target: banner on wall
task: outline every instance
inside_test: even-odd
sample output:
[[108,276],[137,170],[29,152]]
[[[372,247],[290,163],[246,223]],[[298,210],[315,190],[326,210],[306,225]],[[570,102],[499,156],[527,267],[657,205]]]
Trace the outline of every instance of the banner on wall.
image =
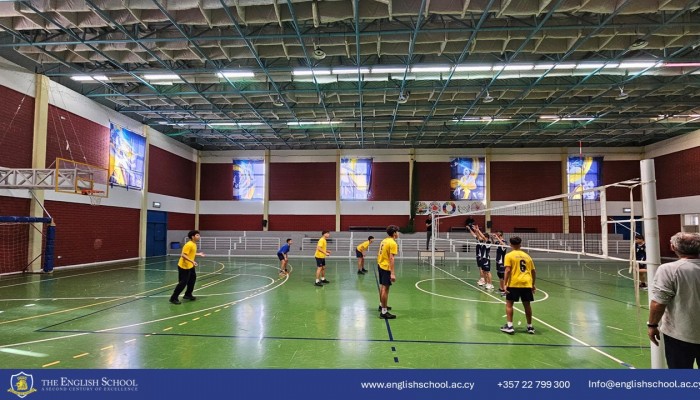
[[341,200],[364,200],[369,199],[369,195],[372,172],[372,158],[341,158],[340,178]]
[[262,200],[264,188],[264,164],[262,160],[233,160],[233,200]]
[[143,189],[143,180],[145,161],[146,138],[117,125],[110,123],[109,181],[111,185],[137,189]]
[[[588,157],[570,156],[567,163],[568,193],[579,193],[585,190],[597,187],[602,185],[602,157]],[[583,193],[583,198],[589,200],[599,200],[599,192],[595,191]],[[573,199],[580,199],[581,195],[575,195]]]
[[455,158],[450,161],[451,173],[451,179],[450,184],[452,200],[460,200],[485,201],[485,157],[473,157],[471,158]]

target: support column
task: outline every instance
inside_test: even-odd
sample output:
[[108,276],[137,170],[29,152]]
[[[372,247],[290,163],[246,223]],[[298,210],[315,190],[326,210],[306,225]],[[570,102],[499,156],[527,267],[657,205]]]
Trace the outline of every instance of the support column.
[[[149,163],[145,162],[144,168],[143,185],[141,199],[140,221],[139,226],[139,258],[146,258],[147,229],[148,223],[148,206],[149,202],[148,191],[149,169]],[[149,160],[150,138],[150,130],[148,126],[144,126],[143,133],[146,141],[145,148],[145,160]]]
[[336,182],[335,186],[336,192],[336,198],[335,221],[335,231],[339,232],[341,228],[341,217],[340,194],[340,184],[341,184],[340,180],[341,160],[341,151],[337,149],[336,164]]
[[201,183],[201,153],[198,149],[196,152],[196,171],[195,194],[195,222],[194,220],[195,226],[194,230],[199,230],[200,204],[200,197],[201,189],[200,191]]
[[[562,183],[562,193],[568,193],[568,153],[565,147],[564,152],[561,157]],[[569,204],[568,197],[564,197],[562,200],[562,233],[569,233],[570,228],[569,223]]]
[[[32,169],[45,169],[46,167],[48,111],[49,87],[50,82],[49,78],[43,75],[35,74],[35,101],[33,125]],[[38,258],[42,252],[42,233],[30,228],[29,232],[28,255],[28,262]],[[30,216],[37,217],[43,217],[43,211],[42,206],[45,196],[44,190],[34,190],[34,198],[30,198]],[[30,263],[29,272],[41,272],[41,262]]]
[[264,155],[264,166],[265,170],[264,179],[264,184],[263,207],[263,221],[267,221],[263,223],[263,231],[269,231],[269,199],[270,187],[269,183],[270,159],[270,150],[266,148]]

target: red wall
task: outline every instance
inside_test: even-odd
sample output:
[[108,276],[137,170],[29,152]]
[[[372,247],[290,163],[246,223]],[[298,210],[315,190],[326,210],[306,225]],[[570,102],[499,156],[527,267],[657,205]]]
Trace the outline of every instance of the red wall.
[[421,162],[415,164],[416,176],[414,184],[418,186],[418,197],[415,201],[445,201],[450,200],[450,187],[449,183],[451,178],[451,174],[449,162]]
[[[586,233],[601,233],[601,221],[599,216],[592,216],[588,217],[585,217]],[[580,216],[569,216],[569,233],[580,233],[581,229],[581,220]]]
[[657,195],[657,199],[662,199],[700,195],[700,147],[695,147],[690,149],[658,157],[654,159],[656,179]]
[[188,214],[173,212],[168,212],[168,230],[190,230],[194,229],[195,223],[195,218],[193,214]]
[[524,201],[562,194],[562,166],[561,162],[540,161],[536,162],[490,162],[491,176],[491,201]]
[[[640,162],[635,160],[627,161],[604,161],[602,169],[603,184],[606,185],[636,178],[640,178]],[[608,188],[606,191],[607,201],[629,201],[629,189],[621,188]],[[641,200],[641,190],[637,188],[633,190],[634,200]]]
[[32,151],[18,151],[18,149],[32,149],[33,143],[33,121],[35,101],[33,97],[27,96],[8,88],[0,86],[0,97],[2,100],[2,105],[0,108],[0,166],[7,168],[30,168],[32,164]]
[[149,148],[149,181],[148,179],[149,192],[187,199],[195,200],[196,163],[151,145]]
[[670,250],[670,238],[677,233],[681,231],[681,216],[677,213],[672,215],[659,215],[659,229],[660,251],[661,257],[678,257]]
[[55,262],[56,266],[61,266],[115,260],[138,257],[140,210],[120,207],[96,206],[66,202],[46,201],[45,206],[54,219],[56,226],[56,235]]
[[233,200],[233,174],[232,163],[226,164],[201,164],[201,192],[200,196],[201,200]]
[[409,216],[405,215],[341,215],[341,231],[347,231],[352,226],[370,226],[385,227],[389,225],[396,225],[400,227],[406,227],[409,221]]
[[271,163],[269,172],[270,200],[336,200],[336,168],[335,163]]
[[335,215],[269,215],[269,229],[275,231],[319,231],[326,230],[333,231],[335,228]]
[[388,162],[381,163],[376,161],[372,166],[372,180],[370,188],[370,200],[375,201],[407,201],[410,199],[409,188],[409,164],[406,162],[396,162],[392,163]]
[[535,228],[538,234],[539,233],[562,232],[563,225],[561,216],[492,216],[492,232],[495,231],[500,230],[504,232],[514,232],[516,228]]
[[262,231],[262,215],[225,215],[201,214],[199,221],[201,230],[239,230]]
[[109,167],[109,143],[110,139],[109,128],[96,123],[62,109],[49,105],[48,109],[47,148],[46,163],[47,167],[53,164],[58,157],[105,168]]

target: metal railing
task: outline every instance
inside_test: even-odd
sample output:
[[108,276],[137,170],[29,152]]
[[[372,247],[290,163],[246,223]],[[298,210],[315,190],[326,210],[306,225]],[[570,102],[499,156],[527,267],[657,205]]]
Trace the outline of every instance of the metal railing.
[[280,248],[280,239],[273,237],[254,237],[244,236],[242,237],[205,237],[201,239],[198,245],[199,249],[206,250],[276,250]]

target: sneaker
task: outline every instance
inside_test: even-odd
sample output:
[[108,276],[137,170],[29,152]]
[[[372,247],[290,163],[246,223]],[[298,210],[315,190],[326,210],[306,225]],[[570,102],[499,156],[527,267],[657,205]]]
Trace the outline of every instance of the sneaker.
[[379,318],[386,319],[395,319],[396,317],[397,316],[392,314],[388,312],[383,314],[380,313]]
[[[514,327],[513,326],[509,326],[506,324],[500,328],[500,332],[501,331],[505,333],[511,334],[511,335],[515,333]],[[533,332],[534,334],[534,330],[533,328]]]
[[478,279],[480,280],[476,283],[480,286],[484,286],[485,284],[485,280],[483,279]]
[[192,301],[196,300],[196,297],[194,296],[183,296],[183,299],[186,299]]
[[177,305],[182,304],[180,303],[182,302],[177,299],[172,299],[172,298],[168,301],[171,303]]
[[331,282],[325,279],[322,279],[320,282],[324,284],[330,283]]
[[316,286],[321,287],[324,285],[320,282],[315,282],[314,285]]
[[500,295],[500,296],[504,297],[506,296],[506,292],[504,291],[500,291],[499,289]]
[[494,290],[494,286],[491,284],[485,284],[484,288],[487,290]]
[[366,273],[368,272],[369,271],[364,268],[362,268],[362,272],[365,273]]
[[366,273],[362,271],[364,270],[358,270],[357,273],[359,275],[363,275]]
[[[378,308],[378,312],[379,310],[381,313],[382,309],[381,304]],[[387,306],[387,310],[391,310],[392,308],[391,306]]]
[[534,327],[530,326],[528,327],[527,328],[527,333],[530,334],[535,334],[535,330]]

